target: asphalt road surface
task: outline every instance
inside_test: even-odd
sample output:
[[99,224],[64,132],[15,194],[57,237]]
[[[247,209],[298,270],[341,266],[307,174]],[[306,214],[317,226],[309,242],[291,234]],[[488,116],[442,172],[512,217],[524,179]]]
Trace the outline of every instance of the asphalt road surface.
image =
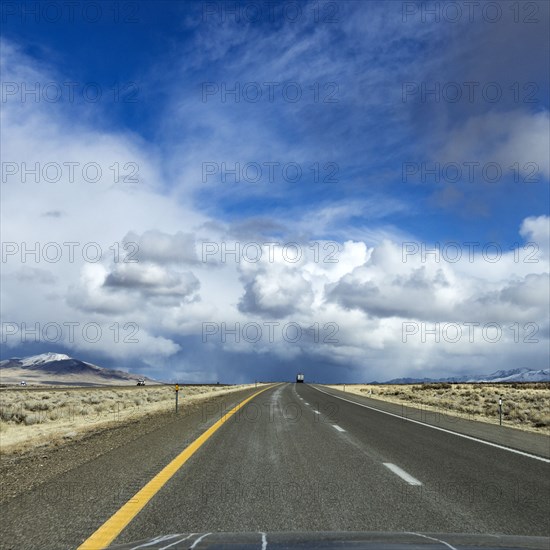
[[[120,544],[170,533],[196,532],[303,531],[410,531],[430,533],[471,533],[550,536],[550,465],[548,459],[463,437],[345,401],[307,384],[280,384],[261,392],[230,417],[225,415],[229,406],[254,394],[254,389],[232,396],[224,409],[212,404],[200,414],[182,417],[162,430],[144,436],[125,446],[111,451],[11,501],[1,509],[1,548],[75,548],[91,536],[143,487],[207,429],[224,422],[162,482],[156,483],[138,514],[128,516],[112,544]],[[144,502],[142,494],[134,502]]]

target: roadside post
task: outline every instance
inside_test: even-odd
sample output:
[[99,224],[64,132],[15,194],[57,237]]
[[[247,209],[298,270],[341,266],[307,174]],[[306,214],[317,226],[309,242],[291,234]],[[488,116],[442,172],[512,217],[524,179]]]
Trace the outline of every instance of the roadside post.
[[175,384],[175,409],[176,415],[178,412],[178,402],[179,388],[179,384]]
[[502,426],[502,397],[499,397],[499,425]]

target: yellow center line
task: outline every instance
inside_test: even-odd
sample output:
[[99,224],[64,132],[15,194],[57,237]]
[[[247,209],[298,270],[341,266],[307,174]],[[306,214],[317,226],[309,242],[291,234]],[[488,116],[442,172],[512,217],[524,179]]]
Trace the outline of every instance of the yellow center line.
[[274,386],[267,386],[241,402],[228,412],[186,448],[166,466],[116,512],[87,539],[79,546],[77,550],[99,550],[107,547],[123,530],[170,479],[185,463],[219,428],[247,403],[264,391]]

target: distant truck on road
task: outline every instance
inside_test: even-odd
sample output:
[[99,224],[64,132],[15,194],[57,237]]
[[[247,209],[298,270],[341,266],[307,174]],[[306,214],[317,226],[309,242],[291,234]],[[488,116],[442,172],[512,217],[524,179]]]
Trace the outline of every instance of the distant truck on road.
[[304,383],[304,374],[300,373],[299,372],[296,376],[296,383]]
[[137,384],[135,385],[140,386],[145,386],[145,379],[138,379]]

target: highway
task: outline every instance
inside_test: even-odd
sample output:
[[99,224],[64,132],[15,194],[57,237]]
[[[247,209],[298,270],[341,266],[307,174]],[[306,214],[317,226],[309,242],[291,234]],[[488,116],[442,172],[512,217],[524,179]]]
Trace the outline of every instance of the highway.
[[[550,536],[550,460],[527,451],[518,452],[428,426],[356,404],[339,393],[306,384],[277,384],[257,394],[254,388],[232,395],[222,409],[214,403],[200,413],[181,417],[166,426],[100,456],[2,505],[1,548],[74,548],[88,540],[81,548],[99,548],[101,539],[121,544],[171,533],[311,531],[357,531],[443,533],[469,533]],[[253,398],[230,416],[226,412],[249,397]]]

